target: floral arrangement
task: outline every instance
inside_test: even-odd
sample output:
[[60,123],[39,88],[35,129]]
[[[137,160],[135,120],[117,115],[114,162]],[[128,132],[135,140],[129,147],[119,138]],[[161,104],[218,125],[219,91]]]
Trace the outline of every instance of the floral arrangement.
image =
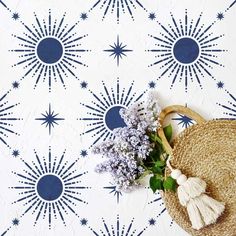
[[[158,119],[161,110],[158,101],[157,93],[153,92],[149,94],[146,104],[135,104],[126,109],[121,109],[120,114],[126,125],[126,127],[118,128],[113,131],[115,136],[114,140],[105,141],[93,148],[93,152],[96,154],[100,154],[106,157],[106,160],[102,163],[96,166],[97,173],[110,172],[118,189],[122,191],[129,191],[140,185],[140,179],[146,175],[150,175],[149,184],[154,193],[158,190],[171,190],[175,191],[176,187],[176,181],[170,176],[166,178],[165,173],[166,163],[168,156],[163,148],[161,140],[157,133],[157,130],[160,125]],[[171,125],[169,125],[163,129],[169,142],[173,134]]]

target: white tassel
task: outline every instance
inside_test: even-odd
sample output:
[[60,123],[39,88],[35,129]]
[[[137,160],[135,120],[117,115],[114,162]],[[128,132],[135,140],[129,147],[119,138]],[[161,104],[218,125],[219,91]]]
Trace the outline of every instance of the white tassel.
[[192,177],[188,178],[182,174],[180,170],[176,169],[175,170],[171,167],[169,163],[167,164],[171,170],[171,177],[175,179],[179,186],[177,190],[179,200],[181,205],[187,208],[187,211],[193,228],[198,230],[208,225],[216,222],[219,217],[223,212],[225,208],[224,204],[206,195],[206,183],[201,179],[196,177]]

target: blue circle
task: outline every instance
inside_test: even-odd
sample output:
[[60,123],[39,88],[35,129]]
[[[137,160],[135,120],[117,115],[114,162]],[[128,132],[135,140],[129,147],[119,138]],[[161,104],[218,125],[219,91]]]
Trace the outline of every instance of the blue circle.
[[192,63],[198,58],[200,50],[198,44],[195,40],[191,38],[186,37],[178,40],[175,44],[173,50],[175,58],[180,62],[185,64],[189,64]]
[[126,125],[123,119],[120,115],[120,113],[119,113],[121,108],[125,108],[121,106],[115,106],[111,108],[107,111],[107,112],[105,116],[105,122],[107,126],[110,130],[114,130],[116,128],[121,128],[126,126]]
[[45,175],[38,181],[37,186],[37,191],[40,197],[45,200],[48,201],[53,201],[59,198],[61,195],[63,191],[63,186],[62,182],[57,176],[53,175]]
[[37,47],[37,54],[40,60],[45,63],[50,64],[52,64],[58,62],[61,58],[63,54],[63,49],[62,45],[58,39],[57,39],[49,37],[45,38],[41,41],[39,43]]

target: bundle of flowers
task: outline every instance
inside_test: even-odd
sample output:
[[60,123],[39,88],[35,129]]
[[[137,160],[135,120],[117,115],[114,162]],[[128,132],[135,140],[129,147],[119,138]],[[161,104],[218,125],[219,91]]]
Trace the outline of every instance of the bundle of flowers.
[[[171,190],[175,191],[176,187],[176,181],[170,177],[165,178],[165,173],[166,163],[168,156],[165,152],[160,138],[157,133],[157,129],[160,125],[158,119],[161,110],[158,102],[157,94],[154,92],[149,94],[146,104],[135,104],[125,109],[120,109],[120,114],[124,121],[126,126],[122,128],[118,128],[114,130],[114,139],[112,140],[105,141],[94,147],[93,152],[96,154],[100,154],[106,157],[106,159],[103,163],[96,165],[96,171],[100,173],[106,172],[110,172],[118,189],[122,191],[129,191],[140,185],[140,180],[143,176],[150,175],[149,184],[154,193],[158,190]],[[167,139],[170,140],[172,135],[172,128],[169,124],[164,130]]]

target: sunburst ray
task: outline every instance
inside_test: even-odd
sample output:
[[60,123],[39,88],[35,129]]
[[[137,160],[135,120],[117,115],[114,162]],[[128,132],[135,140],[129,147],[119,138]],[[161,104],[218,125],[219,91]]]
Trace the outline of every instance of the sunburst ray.
[[160,36],[148,35],[156,41],[155,48],[148,50],[150,52],[155,53],[157,60],[148,66],[151,67],[159,65],[162,70],[158,80],[166,76],[172,80],[170,89],[172,88],[177,81],[184,82],[185,90],[187,92],[190,81],[196,81],[202,89],[202,78],[207,76],[215,80],[212,70],[214,66],[223,66],[218,60],[218,55],[226,50],[219,48],[217,43],[224,35],[215,36],[210,32],[215,22],[206,27],[199,22],[201,22],[202,14],[201,13],[196,21],[190,20],[186,9],[184,20],[180,19],[178,23],[176,19],[171,13],[172,25],[170,23],[167,27],[159,22],[158,23],[163,31]]
[[81,43],[87,35],[78,36],[75,30],[79,22],[77,22],[69,28],[64,22],[66,14],[64,14],[59,22],[55,19],[53,22],[51,11],[49,11],[48,20],[40,20],[38,16],[35,13],[35,23],[29,26],[22,22],[25,32],[22,36],[13,35],[20,43],[18,48],[11,50],[13,52],[18,54],[21,59],[13,66],[24,66],[26,73],[22,76],[21,80],[30,76],[35,79],[35,84],[34,88],[36,88],[39,82],[48,82],[49,91],[50,91],[54,82],[60,81],[63,86],[66,87],[66,83],[65,78],[70,76],[74,78],[79,79],[76,73],[77,65],[88,66],[82,62],[80,58],[83,53],[88,51],[88,50],[81,48]]

